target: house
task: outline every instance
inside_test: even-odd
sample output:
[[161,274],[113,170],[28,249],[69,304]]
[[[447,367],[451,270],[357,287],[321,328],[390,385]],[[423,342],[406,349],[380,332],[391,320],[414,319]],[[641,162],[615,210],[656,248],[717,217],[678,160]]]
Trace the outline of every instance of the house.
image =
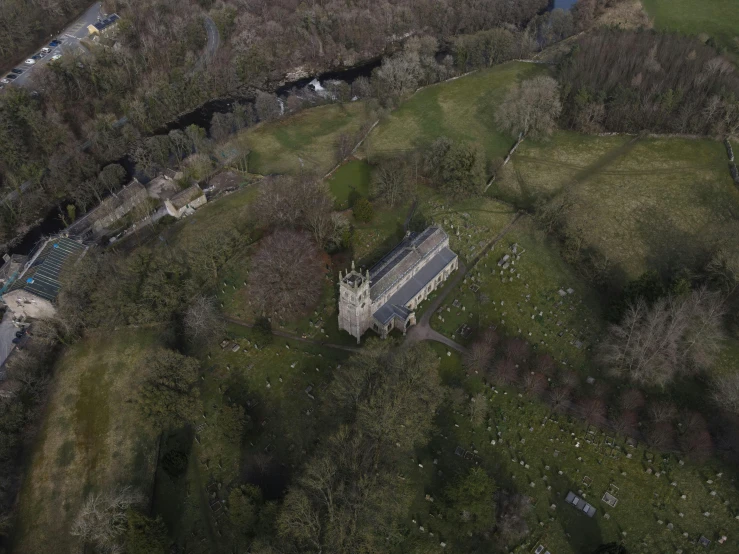
[[2,296],[4,302],[17,318],[23,317],[39,319],[51,318],[57,312],[54,304],[61,288],[60,275],[63,268],[76,263],[87,249],[82,243],[70,238],[60,237],[55,237],[47,240],[28,261],[14,282]]
[[165,200],[165,207],[169,215],[178,219],[185,215],[194,214],[194,210],[203,205],[207,202],[207,198],[201,188],[196,184]]
[[141,208],[142,213],[136,215],[136,219],[142,219],[149,211],[149,195],[146,188],[138,180],[134,179],[118,192],[110,195],[102,201],[100,205],[95,208],[69,226],[66,231],[69,235],[87,238],[92,236],[100,237],[115,229],[121,219],[138,208]]
[[167,168],[163,173],[150,181],[146,186],[146,188],[150,197],[157,200],[165,200],[174,196],[181,190],[176,180],[182,176],[182,173],[177,173]]
[[88,32],[89,36],[103,36],[111,33],[117,25],[120,18],[116,13],[98,21],[94,24],[88,25]]
[[339,275],[340,294],[339,299],[339,328],[346,331],[360,341],[361,336],[370,328],[384,338],[394,329],[406,332],[407,328],[416,323],[415,309],[458,268],[458,257],[449,247],[449,237],[439,226],[432,226],[418,234],[409,234],[388,254],[372,268],[364,273],[355,269],[353,261],[351,270],[345,276]]
[[3,263],[0,267],[0,294],[10,287],[10,286],[19,274],[27,260],[27,256],[17,255],[11,255],[5,254],[3,257]]

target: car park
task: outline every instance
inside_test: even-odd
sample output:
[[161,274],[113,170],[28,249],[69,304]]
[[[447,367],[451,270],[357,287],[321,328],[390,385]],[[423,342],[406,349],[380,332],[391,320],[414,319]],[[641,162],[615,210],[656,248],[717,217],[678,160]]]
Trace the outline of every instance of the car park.
[[36,63],[35,59],[31,58],[27,59],[26,59],[24,63],[28,65],[32,65]]

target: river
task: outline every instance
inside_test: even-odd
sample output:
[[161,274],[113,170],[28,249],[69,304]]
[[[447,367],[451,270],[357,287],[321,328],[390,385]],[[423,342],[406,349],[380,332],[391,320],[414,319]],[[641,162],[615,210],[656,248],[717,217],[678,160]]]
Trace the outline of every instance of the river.
[[578,0],[553,0],[551,9],[560,9],[569,10]]
[[[237,104],[246,104],[254,101],[253,96],[241,96],[235,97],[214,99],[207,102],[191,111],[181,115],[164,127],[155,131],[153,135],[164,134],[176,129],[183,130],[189,126],[195,124],[207,130],[214,114],[231,112]],[[9,251],[10,254],[17,254],[28,255],[32,252],[43,237],[55,234],[63,230],[65,225],[60,216],[60,211],[66,212],[66,207],[69,202],[63,202],[50,210],[40,223],[27,232]],[[381,58],[375,58],[364,63],[344,70],[323,72],[314,77],[308,77],[281,84],[273,90],[278,96],[285,96],[292,88],[303,88],[316,79],[322,83],[333,80],[341,80],[350,84],[359,77],[369,77],[372,71],[381,64]],[[110,161],[122,165],[127,172],[127,179],[130,180],[135,176],[146,182],[146,178],[135,174],[135,165],[129,157]]]

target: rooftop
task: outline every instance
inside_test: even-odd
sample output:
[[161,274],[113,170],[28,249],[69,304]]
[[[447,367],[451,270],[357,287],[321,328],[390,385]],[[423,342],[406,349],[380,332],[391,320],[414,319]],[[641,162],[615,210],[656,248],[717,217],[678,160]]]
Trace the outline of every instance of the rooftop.
[[372,300],[379,298],[388,290],[402,279],[404,275],[431,256],[448,237],[446,233],[438,226],[431,226],[419,234],[411,234],[404,239],[388,254],[370,270],[370,292]]
[[170,201],[175,208],[179,210],[191,202],[204,194],[201,188],[196,184],[171,197]]
[[62,285],[59,280],[62,268],[67,261],[78,258],[81,253],[85,250],[85,246],[78,242],[68,238],[55,238],[48,240],[38,253],[32,260],[30,265],[22,275],[10,288],[9,292],[16,290],[25,290],[41,298],[51,301],[55,299]]

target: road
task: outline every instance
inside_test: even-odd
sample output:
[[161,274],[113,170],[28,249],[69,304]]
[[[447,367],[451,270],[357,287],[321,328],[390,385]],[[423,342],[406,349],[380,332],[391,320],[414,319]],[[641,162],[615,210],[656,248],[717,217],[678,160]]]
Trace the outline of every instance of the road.
[[12,314],[10,310],[6,310],[4,316],[0,322],[0,368],[2,367],[5,361],[12,351],[15,346],[11,341],[15,338],[15,334],[18,330],[12,323]]
[[[70,53],[74,50],[80,48],[80,40],[88,36],[88,26],[96,22],[105,15],[101,12],[102,6],[102,2],[96,2],[81,16],[72,24],[62,31],[55,37],[50,37],[49,42],[54,38],[63,42],[61,45],[55,48],[51,52],[31,66],[21,63],[15,67],[26,70],[12,83],[18,86],[27,86],[31,83],[31,78],[36,68],[47,64],[55,54],[63,54],[66,52]],[[35,51],[28,54],[29,58],[36,53]]]
[[192,72],[196,72],[203,69],[212,62],[220,45],[220,35],[217,26],[210,16],[206,16],[205,19],[204,24],[207,36],[207,44],[201,56],[193,68]]

